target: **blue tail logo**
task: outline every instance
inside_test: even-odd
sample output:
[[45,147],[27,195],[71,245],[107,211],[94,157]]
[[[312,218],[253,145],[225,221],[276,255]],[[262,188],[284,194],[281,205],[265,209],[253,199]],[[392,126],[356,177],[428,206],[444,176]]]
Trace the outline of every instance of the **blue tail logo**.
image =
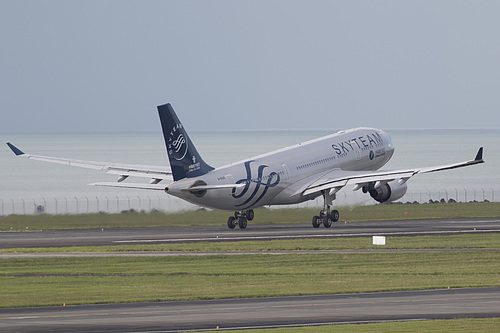
[[158,106],[159,114],[168,155],[173,175],[174,181],[186,178],[197,177],[209,172],[214,169],[204,162],[186,132],[170,104]]
[[170,157],[172,157],[178,161],[182,161],[186,157],[188,150],[188,145],[186,140],[182,132],[178,132],[175,127],[170,133],[168,140],[168,153]]

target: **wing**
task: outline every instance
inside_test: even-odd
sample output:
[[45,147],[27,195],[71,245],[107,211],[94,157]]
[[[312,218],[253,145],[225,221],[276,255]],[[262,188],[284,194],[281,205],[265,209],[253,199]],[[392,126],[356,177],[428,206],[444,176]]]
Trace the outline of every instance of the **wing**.
[[354,190],[357,190],[368,184],[374,184],[375,189],[383,184],[397,180],[400,185],[404,184],[412,177],[418,174],[447,170],[484,163],[483,156],[483,147],[481,147],[478,152],[474,160],[439,166],[429,167],[415,169],[386,171],[381,170],[375,171],[348,171],[337,169],[328,172],[312,182],[299,189],[295,194],[301,194],[305,196],[327,190],[330,190],[330,194],[334,194],[348,184],[354,184]]
[[[106,173],[120,175],[118,182],[121,182],[130,176],[150,178],[151,180],[149,185],[155,185],[165,179],[172,180],[172,173],[170,169],[164,167],[158,166],[135,165],[119,164],[104,162],[88,161],[55,157],[36,155],[27,154],[22,151],[10,143],[6,143],[16,155],[30,159],[47,162],[72,166],[106,171]],[[160,187],[156,187],[148,189],[160,189]],[[145,186],[149,184],[144,184]]]

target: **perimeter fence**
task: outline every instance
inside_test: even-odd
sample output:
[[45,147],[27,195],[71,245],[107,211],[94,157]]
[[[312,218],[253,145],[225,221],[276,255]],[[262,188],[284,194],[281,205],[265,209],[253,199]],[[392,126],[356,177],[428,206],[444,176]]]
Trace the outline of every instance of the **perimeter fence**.
[[177,198],[167,195],[159,196],[117,196],[111,197],[107,196],[50,198],[13,199],[9,200],[0,199],[0,213],[2,216],[9,215],[29,215],[44,214],[55,215],[104,213],[111,214],[131,212],[153,212],[157,211],[166,212],[173,212],[192,209],[197,206],[192,205]]
[[[195,210],[199,207],[172,196],[166,195],[159,195],[155,196],[146,196],[84,197],[13,199],[8,200],[0,199],[0,216],[15,215],[26,215],[47,214],[51,215],[103,213],[110,214],[133,212],[157,212],[172,213],[184,210]],[[461,188],[443,189],[439,191],[410,191],[396,203],[409,204],[439,203],[458,202],[497,202],[500,198],[500,189],[486,188],[471,189]],[[337,192],[337,198],[334,203],[335,206],[344,206],[373,204],[375,202],[366,194],[360,192],[344,191]],[[320,198],[297,205],[292,205],[284,207],[304,207],[308,208],[319,207],[323,206],[323,200]]]

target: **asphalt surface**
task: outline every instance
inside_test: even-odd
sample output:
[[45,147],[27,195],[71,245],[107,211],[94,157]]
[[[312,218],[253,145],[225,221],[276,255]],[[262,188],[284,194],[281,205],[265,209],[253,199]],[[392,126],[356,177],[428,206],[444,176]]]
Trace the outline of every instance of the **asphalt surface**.
[[231,230],[224,226],[172,227],[140,228],[94,229],[56,230],[39,231],[0,232],[0,248],[66,247],[71,246],[87,246],[133,244],[147,244],[178,243],[208,241],[231,241],[285,239],[314,238],[363,237],[370,237],[374,235],[397,236],[411,236],[422,235],[500,232],[500,218],[475,218],[473,219],[443,219],[359,222],[349,223],[335,223],[328,229],[322,227],[315,229],[309,224],[249,225],[247,229],[237,229]]
[[[498,317],[500,313],[500,288],[476,288],[472,289],[455,289],[384,292],[352,294],[304,296],[194,301],[73,306],[29,308],[0,309],[0,332],[6,332],[150,332],[174,332],[186,330],[219,330],[302,326],[395,321],[413,321],[435,319]],[[418,330],[417,323],[414,330]]]

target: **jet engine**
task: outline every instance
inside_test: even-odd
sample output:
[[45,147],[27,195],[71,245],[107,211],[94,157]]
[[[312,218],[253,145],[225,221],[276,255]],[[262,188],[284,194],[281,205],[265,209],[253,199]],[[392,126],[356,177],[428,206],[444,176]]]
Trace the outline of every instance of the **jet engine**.
[[389,201],[394,201],[399,199],[405,195],[407,191],[407,187],[406,183],[400,184],[398,179],[390,182],[382,184],[375,188],[375,184],[371,184],[363,188],[363,193],[369,192],[370,196],[377,201],[381,203]]

